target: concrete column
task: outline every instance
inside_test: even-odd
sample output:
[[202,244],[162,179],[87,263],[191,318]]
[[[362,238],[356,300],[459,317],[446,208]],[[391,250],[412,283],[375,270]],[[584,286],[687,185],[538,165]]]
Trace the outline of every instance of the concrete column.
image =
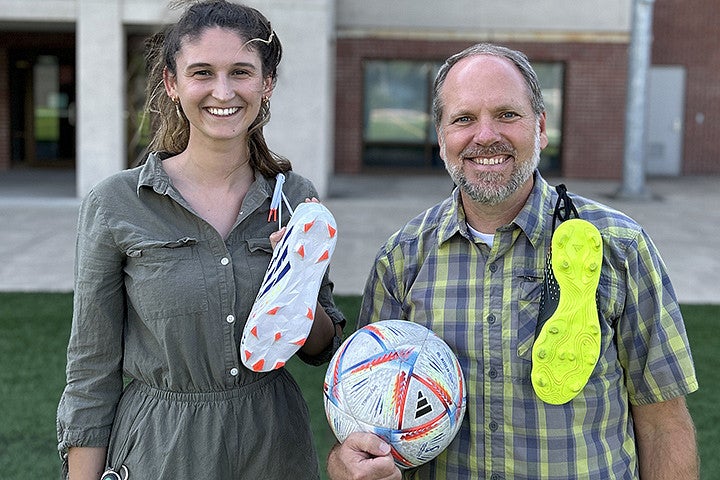
[[267,16],[283,45],[283,58],[280,65],[278,82],[271,100],[271,122],[264,128],[269,147],[277,153],[286,157],[292,162],[294,171],[312,180],[322,197],[326,196],[333,168],[334,80],[334,58],[335,0],[267,0],[250,2]]
[[121,16],[121,0],[77,0],[77,127],[77,196],[84,196],[95,183],[126,167],[125,102],[125,39]]
[[652,43],[652,17],[654,0],[633,0],[633,16],[628,66],[628,87],[626,107],[625,144],[623,167],[623,181],[617,196],[622,198],[635,199],[648,199],[651,195],[647,190],[645,180],[646,173],[645,142],[647,119],[647,91]]

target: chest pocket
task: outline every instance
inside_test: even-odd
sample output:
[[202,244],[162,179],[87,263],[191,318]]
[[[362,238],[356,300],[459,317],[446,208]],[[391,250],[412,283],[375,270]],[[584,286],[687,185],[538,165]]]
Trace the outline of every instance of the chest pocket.
[[200,313],[208,311],[207,290],[197,247],[197,239],[187,237],[172,241],[144,240],[126,250],[127,260],[125,269],[126,277],[125,281],[129,300],[134,308],[146,319],[163,319]]
[[530,364],[538,319],[540,307],[540,301],[543,284],[543,278],[536,270],[516,272],[513,281],[516,282],[518,294],[517,301],[517,314],[513,316],[514,350],[519,358],[526,362],[521,362],[519,371],[513,371],[513,382],[529,382]]
[[[515,382],[526,383],[530,381],[530,373],[532,357],[532,348],[535,341],[544,277],[538,276],[538,272],[524,272],[518,276],[518,312],[513,321],[513,328],[516,333],[516,352],[518,357],[524,361],[521,370],[512,376]],[[619,303],[610,299],[620,297],[619,290],[611,281],[609,277],[602,272],[600,278],[596,297],[602,340],[602,351],[606,350],[612,346],[613,325],[615,321],[616,313]]]
[[270,241],[268,237],[262,237],[260,238],[250,238],[245,241],[248,251],[247,260],[248,271],[253,285],[257,287],[252,291],[257,291],[261,285],[273,252]]

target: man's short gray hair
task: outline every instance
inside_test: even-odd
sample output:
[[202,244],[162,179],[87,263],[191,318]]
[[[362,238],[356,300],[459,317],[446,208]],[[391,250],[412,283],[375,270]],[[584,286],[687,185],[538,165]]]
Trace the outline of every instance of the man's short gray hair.
[[444,106],[440,96],[440,92],[450,69],[462,59],[478,55],[490,55],[507,59],[517,67],[524,79],[529,91],[532,109],[536,116],[540,116],[545,110],[542,94],[537,76],[526,55],[522,52],[493,44],[481,43],[472,46],[448,58],[439,70],[434,82],[432,108],[433,122],[439,128]]

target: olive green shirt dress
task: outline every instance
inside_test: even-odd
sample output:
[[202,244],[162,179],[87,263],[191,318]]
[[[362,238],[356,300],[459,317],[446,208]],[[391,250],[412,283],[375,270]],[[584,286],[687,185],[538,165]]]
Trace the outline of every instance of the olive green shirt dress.
[[[59,403],[57,421],[59,448],[66,472],[67,450],[73,446],[108,447],[107,467],[119,471],[124,464],[131,479],[318,479],[318,462],[310,431],[308,409],[297,385],[285,368],[266,373],[251,372],[239,360],[239,345],[245,322],[261,284],[272,252],[268,236],[279,228],[277,221],[267,221],[275,181],[258,174],[244,200],[236,224],[226,240],[194,211],[173,186],[162,166],[161,155],[151,153],[144,165],[114,175],[97,185],[85,198],[80,209],[77,240],[73,323],[68,349],[67,384]],[[293,207],[318,193],[309,180],[288,171],[283,191]],[[335,307],[332,297],[332,284],[325,273],[318,300],[335,323],[344,324],[343,315]],[[321,364],[329,359],[338,343],[337,339],[317,358],[300,357],[308,363]],[[282,223],[286,224],[291,212],[282,209]]]

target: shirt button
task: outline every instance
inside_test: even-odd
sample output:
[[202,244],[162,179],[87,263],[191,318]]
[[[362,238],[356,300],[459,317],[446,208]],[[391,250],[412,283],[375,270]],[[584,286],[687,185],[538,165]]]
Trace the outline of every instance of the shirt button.
[[229,323],[233,323],[235,320],[235,319],[234,315],[231,314],[226,317],[226,321]]
[[487,316],[487,320],[490,325],[494,324],[496,320],[496,317],[493,315],[495,314],[490,314]]
[[495,368],[491,368],[489,371],[489,375],[492,379],[496,378],[498,374]]
[[239,371],[238,368],[232,368],[229,373],[230,373],[230,375],[234,376],[238,375]]
[[495,421],[491,421],[489,424],[489,426],[490,430],[494,432],[495,431],[498,429],[498,425]]
[[220,262],[223,266],[224,266],[228,265],[230,261],[227,257],[223,257]]
[[495,272],[496,272],[498,267],[497,266],[495,263],[491,263],[489,267],[489,270],[494,273]]

